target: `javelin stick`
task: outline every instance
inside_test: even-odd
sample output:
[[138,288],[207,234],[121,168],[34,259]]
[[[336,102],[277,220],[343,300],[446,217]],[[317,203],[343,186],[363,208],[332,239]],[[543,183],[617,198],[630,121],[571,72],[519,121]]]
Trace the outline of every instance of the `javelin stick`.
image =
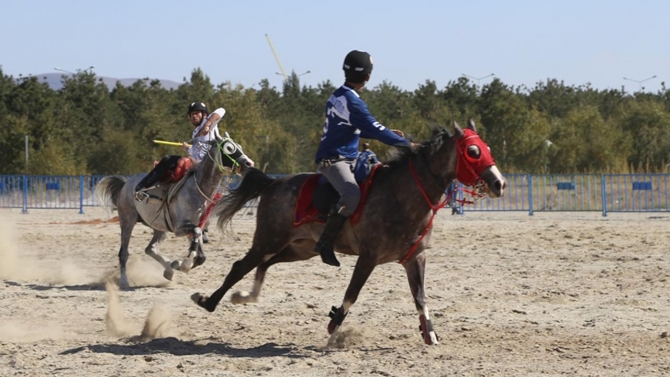
[[[182,143],[177,142],[173,142],[161,140],[153,140],[154,143],[167,145],[178,146],[182,146]],[[190,145],[189,146],[190,148]]]

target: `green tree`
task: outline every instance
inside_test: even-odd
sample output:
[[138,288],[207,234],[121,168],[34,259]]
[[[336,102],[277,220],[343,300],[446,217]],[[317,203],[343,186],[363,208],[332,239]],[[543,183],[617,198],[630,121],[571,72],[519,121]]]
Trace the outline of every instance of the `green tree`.
[[636,171],[667,171],[667,165],[670,161],[670,114],[661,103],[649,100],[633,103],[628,111],[628,115],[623,120],[623,130],[626,135],[626,139],[631,148],[628,154],[628,162]]

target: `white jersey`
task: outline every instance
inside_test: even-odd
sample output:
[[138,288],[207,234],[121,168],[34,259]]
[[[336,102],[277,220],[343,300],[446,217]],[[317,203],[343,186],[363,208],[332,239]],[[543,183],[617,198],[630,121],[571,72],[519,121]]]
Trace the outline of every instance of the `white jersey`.
[[[188,149],[188,153],[197,164],[206,156],[211,144],[206,143],[217,139],[221,139],[218,129],[218,122],[222,119],[226,111],[222,108],[217,108],[213,113],[203,120],[199,126],[195,128],[192,134],[192,139],[193,145]],[[206,122],[213,114],[217,114],[221,117],[217,121],[212,123],[208,134],[199,136],[200,133]]]

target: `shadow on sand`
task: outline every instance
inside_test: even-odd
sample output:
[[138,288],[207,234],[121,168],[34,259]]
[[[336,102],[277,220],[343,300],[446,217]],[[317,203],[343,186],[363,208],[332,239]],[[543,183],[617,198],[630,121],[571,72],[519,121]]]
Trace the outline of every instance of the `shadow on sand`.
[[6,280],[3,282],[9,286],[23,287],[37,291],[59,290],[62,289],[74,291],[105,291],[105,282],[98,282],[94,283],[73,285],[47,284],[22,283],[14,281],[8,281]]
[[228,344],[209,342],[210,339],[191,341],[183,341],[173,337],[155,339],[145,343],[135,343],[136,338],[128,339],[129,344],[100,344],[84,346],[66,350],[59,354],[64,355],[75,354],[87,350],[96,353],[110,353],[116,355],[152,355],[158,353],[168,353],[177,356],[215,354],[226,355],[232,357],[252,357],[250,358],[285,356],[289,357],[298,358],[307,357],[301,355],[291,354],[294,350],[293,345],[280,346],[275,343],[269,343],[253,348],[238,348],[232,347]]

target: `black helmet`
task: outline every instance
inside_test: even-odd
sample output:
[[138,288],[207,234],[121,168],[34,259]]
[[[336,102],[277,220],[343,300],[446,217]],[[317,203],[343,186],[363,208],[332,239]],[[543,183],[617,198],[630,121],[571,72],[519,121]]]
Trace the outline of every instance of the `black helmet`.
[[193,102],[189,105],[187,114],[189,114],[189,115],[193,112],[197,111],[201,111],[206,113],[209,114],[208,107],[204,104],[206,103],[195,101],[197,102]]
[[349,52],[345,58],[343,65],[343,69],[345,72],[345,78],[349,81],[357,83],[363,82],[368,74],[372,72],[373,64],[373,60],[369,53],[356,50]]

